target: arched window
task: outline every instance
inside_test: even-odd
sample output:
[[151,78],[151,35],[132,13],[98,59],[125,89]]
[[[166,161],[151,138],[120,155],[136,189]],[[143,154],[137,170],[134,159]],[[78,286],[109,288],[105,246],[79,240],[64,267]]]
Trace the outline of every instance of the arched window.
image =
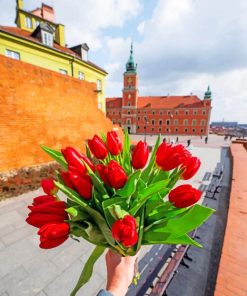
[[166,120],[166,125],[169,126],[170,124],[170,120],[168,120],[170,119]]
[[129,119],[127,119],[127,124],[131,124],[131,120]]
[[203,120],[205,119],[201,120],[201,126],[205,126],[205,120]]
[[174,121],[174,126],[177,126],[178,124],[178,120],[176,118]]
[[194,119],[192,121],[192,126],[196,126],[197,125],[197,121],[198,120]]
[[152,126],[153,125],[155,125],[155,120],[153,118],[151,121]]
[[188,119],[184,119],[183,124],[184,126],[188,126]]
[[162,120],[159,120],[159,125],[162,125]]

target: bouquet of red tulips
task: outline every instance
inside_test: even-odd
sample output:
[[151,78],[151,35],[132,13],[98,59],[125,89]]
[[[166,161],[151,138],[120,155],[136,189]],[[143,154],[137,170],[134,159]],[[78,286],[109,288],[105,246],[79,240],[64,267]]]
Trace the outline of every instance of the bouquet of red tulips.
[[[115,130],[100,137],[96,135],[86,143],[86,156],[70,146],[60,152],[43,146],[41,147],[45,151],[62,166],[63,170],[57,173],[57,180],[47,179],[43,180],[41,184],[46,194],[34,198],[33,205],[28,207],[31,211],[26,221],[30,224],[39,228],[40,242],[40,247],[48,249],[58,246],[70,237],[82,238],[96,246],[88,260],[71,295],[76,295],[77,291],[89,280],[92,274],[94,264],[107,247],[114,250],[123,256],[131,256],[136,254],[142,245],[159,244],[189,244],[194,246],[201,247],[199,243],[193,240],[189,235],[191,231],[199,226],[213,213],[212,209],[196,204],[200,198],[202,193],[190,185],[181,185],[173,188],[180,179],[186,180],[191,178],[198,170],[201,164],[199,159],[195,157],[182,145],[160,144],[159,136],[150,156],[146,142],[139,141],[131,153],[130,148],[130,140],[127,132],[125,132],[123,146]],[[59,190],[67,196],[67,202],[59,200],[57,192]]]

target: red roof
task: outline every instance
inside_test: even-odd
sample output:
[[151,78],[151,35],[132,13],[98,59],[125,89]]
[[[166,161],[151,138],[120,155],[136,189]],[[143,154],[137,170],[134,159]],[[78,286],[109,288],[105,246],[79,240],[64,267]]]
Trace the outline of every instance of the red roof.
[[[190,107],[198,107],[202,106],[202,101],[196,96],[148,96],[138,97],[137,106],[139,108],[143,108],[160,109],[164,108],[169,109],[169,108]],[[114,103],[114,107],[121,107],[122,103],[122,98],[118,97],[119,98],[106,98],[106,103]]]
[[[3,31],[12,35],[26,39],[39,44],[43,45],[43,44],[40,39],[36,38],[32,36],[32,32],[27,31],[16,27],[0,26],[0,31]],[[68,54],[77,58],[81,60],[81,57],[76,53],[70,49],[66,47],[64,47],[54,42],[53,47],[53,49],[57,50],[66,54]],[[82,61],[102,71],[107,74],[107,72],[103,69],[100,67],[89,61]]]

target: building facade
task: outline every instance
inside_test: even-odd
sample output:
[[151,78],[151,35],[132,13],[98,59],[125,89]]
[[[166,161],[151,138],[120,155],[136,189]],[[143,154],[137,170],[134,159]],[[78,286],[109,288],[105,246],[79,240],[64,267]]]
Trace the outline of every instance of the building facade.
[[51,70],[83,80],[95,83],[95,91],[98,97],[98,108],[105,112],[105,78],[108,72],[88,60],[88,45],[84,43],[68,48],[65,43],[65,34],[64,25],[55,23],[55,16],[54,9],[46,4],[42,4],[41,8],[37,8],[31,11],[24,10],[23,5],[23,0],[17,0],[16,17],[15,22],[17,27],[0,26],[0,54]]
[[132,44],[129,58],[126,64],[126,70],[123,76],[123,86],[122,97],[106,98],[106,111],[107,117],[111,119],[114,124],[118,124],[122,127],[129,130],[130,133],[139,134],[153,134],[182,135],[208,135],[211,109],[211,92],[209,86],[205,94],[204,99],[200,100],[197,96],[193,95],[183,96],[139,96],[137,66],[134,62],[133,53],[133,47]]

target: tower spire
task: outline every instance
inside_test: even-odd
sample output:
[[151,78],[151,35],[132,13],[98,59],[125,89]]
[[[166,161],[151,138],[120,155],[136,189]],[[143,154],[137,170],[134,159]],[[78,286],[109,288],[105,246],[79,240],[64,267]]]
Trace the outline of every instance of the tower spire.
[[131,41],[130,55],[128,60],[126,64],[126,72],[134,72],[134,73],[136,72],[136,68],[137,66],[134,61],[133,54],[133,42]]
[[212,93],[210,89],[210,86],[208,86],[206,93],[205,91],[204,99],[207,100],[211,100]]

